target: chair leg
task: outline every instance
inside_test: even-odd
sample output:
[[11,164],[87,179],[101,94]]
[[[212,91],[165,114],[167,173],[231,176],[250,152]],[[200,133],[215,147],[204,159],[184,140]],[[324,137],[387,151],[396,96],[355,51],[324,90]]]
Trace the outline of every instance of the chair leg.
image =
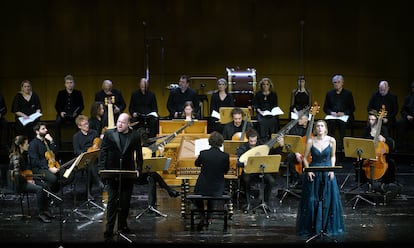
[[30,202],[29,198],[29,194],[27,192],[26,194],[27,206],[28,212],[28,216],[31,216]]

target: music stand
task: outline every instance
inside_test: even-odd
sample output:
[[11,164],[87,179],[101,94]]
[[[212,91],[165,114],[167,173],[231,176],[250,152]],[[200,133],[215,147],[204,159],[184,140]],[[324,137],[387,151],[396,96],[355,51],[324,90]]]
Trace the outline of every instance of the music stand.
[[[268,211],[270,212],[271,210],[264,200],[264,186],[265,188],[264,175],[266,173],[278,173],[281,159],[281,155],[277,154],[278,155],[255,156],[251,156],[247,159],[247,163],[244,168],[244,172],[247,174],[251,174],[260,173],[261,182],[260,187],[261,202],[258,206],[254,207],[251,211],[255,211],[256,209],[261,208],[264,212],[267,218],[269,218]],[[248,190],[250,189],[245,189]]]
[[360,181],[363,159],[372,159],[376,157],[374,141],[370,139],[366,139],[349,137],[344,137],[344,149],[346,157],[352,157],[357,159],[357,173],[358,185],[357,183],[358,194],[353,197],[349,202],[355,200],[353,207],[354,210],[360,199],[374,206],[377,204],[369,200],[360,195]]
[[[321,204],[322,213],[320,214],[322,215],[322,227],[319,233],[318,233],[306,240],[306,243],[318,237],[324,238],[322,237],[328,236],[326,232],[326,228],[328,223],[329,216],[328,215],[326,219],[323,218],[325,216],[324,213],[325,209],[323,193],[322,191],[322,195],[319,195],[319,204]],[[309,167],[305,168],[304,173],[311,172],[325,172],[338,170],[344,168],[341,166],[311,166],[313,167]],[[324,185],[324,176],[322,176],[322,180],[319,182]],[[316,223],[313,223],[313,226],[316,226]],[[314,221],[316,221],[317,217],[315,217]],[[321,194],[321,191],[318,193]],[[319,187],[324,187],[322,186],[321,186]]]
[[[86,193],[87,200],[81,204],[77,208],[73,209],[73,212],[78,214],[94,222],[94,218],[88,216],[84,214],[79,210],[82,206],[86,205],[87,206],[92,205],[99,209],[103,212],[105,211],[105,208],[97,204],[91,199],[89,197],[90,193],[90,189],[88,184],[90,180],[90,176],[91,176],[88,170],[88,167],[94,163],[98,156],[100,150],[93,150],[95,151],[85,152],[83,153],[78,156],[72,165],[71,168],[75,168],[75,167],[79,170],[84,168],[87,172],[86,186],[87,194]],[[64,177],[69,177],[70,171],[69,172],[70,168],[68,173],[65,172]]]
[[[231,111],[235,108],[233,107],[220,107],[219,109],[220,119],[221,120],[219,120],[221,124],[225,124],[230,122],[233,121],[233,116],[232,118]],[[251,122],[251,117],[250,113],[249,108],[239,108],[245,113],[243,114],[248,116],[248,122]]]
[[108,179],[118,177],[118,188],[117,211],[115,225],[117,235],[120,236],[132,244],[132,240],[130,239],[124,234],[120,231],[119,224],[120,226],[119,220],[118,220],[121,209],[121,204],[120,200],[121,194],[122,189],[121,188],[123,179],[136,179],[138,175],[136,170],[123,170],[122,167],[122,159],[120,159],[120,169],[116,169],[100,170],[99,173],[100,174],[102,179]]
[[[157,173],[157,171],[163,171],[168,170],[169,165],[171,160],[170,158],[162,157],[155,157],[157,158],[152,158],[143,160],[143,169],[142,173],[148,173],[152,172]],[[155,206],[148,204],[148,207],[136,216],[136,219],[139,219],[144,213],[149,212],[153,212],[161,216],[166,217],[167,217],[167,214],[165,214],[156,209]],[[155,180],[151,178],[151,175],[148,175],[147,179],[149,183],[150,181],[151,180]],[[157,183],[153,181],[154,185]]]
[[[304,145],[302,141],[302,137],[297,135],[285,135],[284,138],[284,143],[283,152],[288,153],[295,153],[297,152],[303,154],[305,149]],[[284,190],[282,191],[284,192],[279,202],[282,204],[283,200],[286,198],[288,194],[293,194],[291,195],[298,197],[296,198],[301,198],[301,196],[295,192],[291,191],[289,185],[289,179],[290,171],[289,164],[287,164],[286,167],[286,186]]]
[[[231,155],[237,155],[237,149],[245,143],[247,142],[243,141],[238,141],[228,140],[224,140],[223,146],[224,148],[224,152],[225,152]],[[237,188],[235,192],[236,200],[237,204],[239,204],[240,195],[242,194],[245,195],[245,191],[244,193],[241,189],[241,181],[239,168],[236,168],[237,184]]]

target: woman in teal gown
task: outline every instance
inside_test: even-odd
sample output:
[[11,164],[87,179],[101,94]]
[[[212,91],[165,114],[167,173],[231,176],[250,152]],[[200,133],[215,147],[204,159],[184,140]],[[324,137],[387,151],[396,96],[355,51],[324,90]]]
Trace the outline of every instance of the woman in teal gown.
[[[296,234],[303,237],[310,237],[319,233],[323,232],[328,235],[341,235],[344,231],[344,226],[343,209],[339,190],[336,178],[333,171],[309,172],[304,172],[301,198],[298,210],[296,225]],[[308,140],[304,156],[304,168],[315,166],[334,166],[336,160],[335,156],[336,148],[336,143],[335,138],[327,135],[327,126],[325,120],[319,120],[315,123],[314,130],[314,137]],[[309,152],[311,156],[311,163],[309,160]]]

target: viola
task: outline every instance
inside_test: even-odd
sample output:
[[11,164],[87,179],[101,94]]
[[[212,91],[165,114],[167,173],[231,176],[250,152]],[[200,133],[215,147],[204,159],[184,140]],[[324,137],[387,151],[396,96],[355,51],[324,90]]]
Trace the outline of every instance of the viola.
[[48,163],[48,167],[51,168],[56,168],[60,169],[60,165],[58,161],[56,161],[54,152],[51,150],[46,140],[44,140],[45,146],[46,144],[47,151],[45,153],[45,158],[47,159]]
[[[306,134],[306,135],[302,137],[302,141],[306,148],[307,141],[311,138],[313,137],[312,132],[314,121],[314,117],[319,111],[320,107],[316,101],[315,101],[313,106],[311,107],[310,114],[310,119],[308,123]],[[303,170],[303,167],[302,160],[295,164],[295,170],[298,174],[302,174]],[[312,160],[311,154],[309,153],[307,160],[310,163]]]
[[380,179],[384,175],[388,168],[388,164],[386,160],[386,156],[389,152],[389,148],[387,144],[378,140],[381,130],[382,124],[382,120],[386,115],[385,107],[386,106],[382,105],[382,109],[379,113],[377,121],[376,132],[374,138],[374,142],[376,154],[376,160],[368,159],[363,162],[362,168],[364,171],[367,178],[372,180],[376,180]]

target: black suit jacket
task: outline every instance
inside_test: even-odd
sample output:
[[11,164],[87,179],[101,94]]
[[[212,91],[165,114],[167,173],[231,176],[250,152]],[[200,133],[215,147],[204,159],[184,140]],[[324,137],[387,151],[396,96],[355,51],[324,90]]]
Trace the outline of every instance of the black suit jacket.
[[102,141],[100,155],[100,162],[101,168],[107,169],[118,170],[135,170],[142,171],[143,158],[142,153],[141,140],[139,134],[135,131],[130,130],[126,135],[126,139],[124,147],[121,147],[121,143],[120,139],[119,134],[116,128],[114,129],[110,129],[105,132],[104,137]]
[[223,152],[218,148],[214,147],[207,150],[201,151],[198,157],[195,161],[195,166],[201,166],[201,171],[196,183],[195,187],[194,192],[198,194],[213,196],[220,196],[223,194],[225,187],[225,182],[224,175],[228,172],[230,164],[229,154]]

